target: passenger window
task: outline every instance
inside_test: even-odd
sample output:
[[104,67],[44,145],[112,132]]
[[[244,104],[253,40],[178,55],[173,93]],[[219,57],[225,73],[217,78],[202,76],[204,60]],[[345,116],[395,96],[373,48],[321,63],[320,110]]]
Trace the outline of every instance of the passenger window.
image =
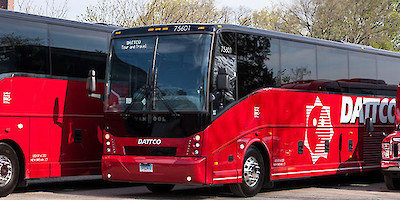
[[[108,48],[107,43],[108,45],[107,33],[88,30],[83,30],[76,28],[61,27],[56,25],[50,25],[50,41],[52,65],[52,74],[60,76],[68,76],[82,78],[86,78],[89,70],[93,69],[97,71],[97,78],[104,79],[106,59]],[[86,36],[90,35],[90,37]]]

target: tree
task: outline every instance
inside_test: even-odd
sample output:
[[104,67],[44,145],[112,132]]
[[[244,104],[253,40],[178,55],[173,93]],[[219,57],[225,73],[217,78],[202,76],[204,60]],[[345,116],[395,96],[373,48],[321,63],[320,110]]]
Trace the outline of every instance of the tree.
[[[391,50],[398,49],[398,41],[400,19],[399,12],[400,11],[399,0],[334,0],[298,0],[292,4],[281,6],[270,12],[258,12],[253,15],[257,17],[252,21],[258,22],[257,26],[264,25],[275,30],[323,39],[360,44]],[[262,21],[263,17],[270,20],[268,23]]]
[[[332,5],[332,3],[328,1],[320,7],[318,14],[318,21],[315,22],[314,36],[320,38],[366,45],[392,50],[394,49],[393,39],[399,32],[399,28],[400,18],[392,3],[392,0],[359,0],[355,1],[343,0],[339,5]],[[333,13],[334,11],[338,12],[343,9],[341,13]],[[334,9],[330,14],[329,9]],[[330,26],[326,26],[326,24],[331,24]]]
[[66,18],[69,9],[68,6],[68,0],[64,0],[61,4],[57,2],[54,0],[46,0],[45,2],[45,6],[36,6],[39,4],[33,0],[16,0],[16,7],[15,9],[19,11],[32,14],[43,15],[51,17],[60,18]]
[[89,22],[106,23],[115,24],[128,27],[146,25],[180,23],[210,23],[218,21],[219,17],[220,17],[214,4],[214,0],[152,0],[148,1],[120,0],[102,0],[95,6],[88,7],[85,13],[80,16],[81,20]]

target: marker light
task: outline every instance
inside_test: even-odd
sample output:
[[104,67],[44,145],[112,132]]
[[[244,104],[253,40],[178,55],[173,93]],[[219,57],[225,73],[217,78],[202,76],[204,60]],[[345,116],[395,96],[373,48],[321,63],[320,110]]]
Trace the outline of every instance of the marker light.
[[195,138],[196,141],[200,141],[200,135],[196,135]]
[[105,138],[106,140],[110,139],[110,134],[105,134]]
[[154,28],[149,28],[148,30],[149,32],[154,31]]
[[114,34],[118,34],[117,35],[121,34],[121,31],[119,31]]
[[203,26],[197,28],[200,30],[204,30],[206,28]]
[[21,123],[19,123],[17,126],[18,129],[21,129],[25,126]]
[[168,27],[164,27],[164,28],[161,29],[165,31],[168,30]]

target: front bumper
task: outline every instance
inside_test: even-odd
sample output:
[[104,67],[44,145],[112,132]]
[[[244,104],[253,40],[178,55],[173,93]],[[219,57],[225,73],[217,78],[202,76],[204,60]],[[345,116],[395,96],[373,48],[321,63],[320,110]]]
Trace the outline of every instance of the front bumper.
[[382,172],[384,175],[388,175],[396,177],[400,177],[400,160],[382,160],[381,162],[381,166]]
[[[135,156],[103,155],[102,162],[102,175],[104,180],[119,181],[125,181],[143,183],[157,183],[180,184],[206,184],[206,158],[200,157],[169,157],[147,156]],[[153,172],[139,172],[139,163],[148,163],[153,165]]]

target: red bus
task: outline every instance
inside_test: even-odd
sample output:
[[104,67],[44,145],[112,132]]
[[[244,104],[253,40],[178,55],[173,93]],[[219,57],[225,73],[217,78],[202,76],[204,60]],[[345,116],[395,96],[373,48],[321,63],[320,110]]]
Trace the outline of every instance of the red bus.
[[[104,154],[102,160],[102,176],[106,180],[146,183],[149,190],[156,192],[170,191],[175,184],[203,184],[208,185],[229,184],[232,192],[239,196],[255,196],[263,186],[270,187],[275,181],[314,176],[329,175],[380,169],[380,153],[382,133],[393,131],[395,86],[391,85],[397,77],[393,75],[393,71],[386,72],[389,66],[395,70],[400,60],[400,54],[376,49],[232,25],[216,25],[184,24],[141,27],[117,31],[113,33],[109,60],[106,71]],[[322,81],[322,79],[339,80],[335,81]],[[298,87],[303,90],[288,89]]]
[[[104,76],[109,40],[114,28],[109,26],[83,23],[13,12],[0,9],[0,137],[0,196],[7,196],[17,185],[22,186],[26,185],[28,179],[77,175],[101,174],[102,136],[101,131],[104,127],[103,114],[103,106],[102,101],[87,97],[86,82],[87,73],[91,68],[99,72],[98,78],[104,80]],[[99,83],[98,92],[103,92],[103,85]]]
[[399,155],[400,151],[399,147],[400,141],[400,131],[399,127],[400,121],[400,101],[399,103],[400,95],[400,91],[398,88],[396,98],[396,109],[395,113],[396,117],[395,124],[396,129],[390,134],[385,137],[382,142],[382,160],[381,162],[382,172],[384,176],[385,183],[388,188],[392,190],[400,190],[400,157]]

